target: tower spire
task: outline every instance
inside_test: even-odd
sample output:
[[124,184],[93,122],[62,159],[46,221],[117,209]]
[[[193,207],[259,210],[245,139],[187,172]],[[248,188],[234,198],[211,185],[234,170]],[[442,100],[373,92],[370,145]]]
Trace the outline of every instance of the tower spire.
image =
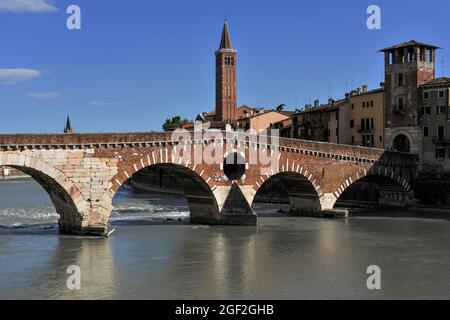
[[227,18],[225,18],[224,23],[221,39],[220,45],[219,49],[232,49],[232,45],[228,27]]
[[66,125],[64,129],[64,133],[67,134],[73,133],[73,128],[72,128],[69,115],[67,116]]

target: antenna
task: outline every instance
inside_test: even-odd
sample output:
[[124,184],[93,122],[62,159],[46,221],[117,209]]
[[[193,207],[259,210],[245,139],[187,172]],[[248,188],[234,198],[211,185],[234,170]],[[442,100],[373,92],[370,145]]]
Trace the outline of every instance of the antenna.
[[331,81],[329,81],[328,86],[329,91],[328,98],[331,98],[332,97],[331,92]]
[[440,76],[444,77],[445,75],[445,66],[444,55],[442,55],[442,61],[441,59],[442,69],[442,75]]
[[348,92],[348,80],[346,80],[345,84],[346,88],[346,92]]
[[354,79],[355,78],[351,77],[351,90],[354,90]]

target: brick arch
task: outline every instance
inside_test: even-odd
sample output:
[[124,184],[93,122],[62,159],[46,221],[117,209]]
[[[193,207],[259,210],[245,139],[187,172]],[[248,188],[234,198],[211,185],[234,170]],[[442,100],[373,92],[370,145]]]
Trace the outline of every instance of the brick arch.
[[412,148],[414,144],[414,141],[412,135],[406,130],[402,128],[398,128],[394,130],[393,131],[391,138],[389,142],[389,149],[393,149],[394,145],[394,142],[396,138],[402,135],[406,137],[409,140],[410,148]]
[[[271,170],[267,174],[263,175],[259,175],[258,179],[253,186],[254,193],[249,204],[252,205],[256,195],[263,185],[271,179],[277,176],[284,174],[289,174],[293,176],[298,176],[302,177],[306,180],[309,181],[310,185],[314,191],[313,195],[317,196],[317,206],[319,210],[322,206],[322,198],[323,196],[319,182],[320,180],[312,173],[306,168],[302,166],[296,161],[285,160],[287,161],[276,170]],[[291,198],[290,194],[289,196],[291,209],[292,209],[292,200],[296,198]]]
[[17,169],[31,176],[34,180],[40,184],[50,197],[60,218],[59,222],[60,232],[65,233],[82,233],[83,221],[88,221],[90,209],[85,198],[79,190],[66,175],[56,168],[38,158],[25,155],[13,154],[15,155],[6,155],[0,156],[0,165]]
[[[191,174],[195,185],[199,183],[204,187],[200,188],[185,188],[184,192],[189,206],[190,218],[191,222],[212,222],[218,219],[220,210],[216,193],[216,188],[214,179],[210,176],[206,167],[202,165],[190,164],[189,162],[175,161],[168,148],[163,148],[144,155],[132,163],[121,167],[120,171],[111,179],[109,185],[113,187],[106,191],[102,198],[102,207],[108,208],[108,217],[113,209],[112,200],[122,185],[136,173],[146,168],[161,165],[171,165],[186,170],[186,174]],[[206,202],[203,206],[197,202]]]
[[380,166],[369,170],[363,169],[362,171],[358,171],[354,174],[349,176],[344,180],[333,194],[337,201],[339,197],[343,194],[345,190],[355,183],[355,182],[364,178],[368,176],[384,176],[397,183],[407,192],[411,191],[411,187],[407,180],[395,173],[395,172],[392,168],[388,168]]
[[111,187],[108,191],[114,195],[126,181],[136,173],[148,167],[156,165],[169,164],[183,167],[194,173],[212,190],[214,187],[213,177],[209,176],[207,168],[204,166],[190,163],[190,161],[184,162],[180,157],[179,161],[175,161],[173,153],[166,147],[146,154],[142,157],[132,163],[120,168],[118,173],[113,177],[111,178],[110,183]]
[[319,198],[323,195],[320,185],[320,179],[313,173],[299,163],[298,161],[286,159],[286,162],[282,164],[275,170],[270,170],[265,174],[260,174],[257,179],[253,187],[256,193],[264,183],[272,177],[280,173],[289,173],[298,174],[304,177],[310,181],[316,192]]

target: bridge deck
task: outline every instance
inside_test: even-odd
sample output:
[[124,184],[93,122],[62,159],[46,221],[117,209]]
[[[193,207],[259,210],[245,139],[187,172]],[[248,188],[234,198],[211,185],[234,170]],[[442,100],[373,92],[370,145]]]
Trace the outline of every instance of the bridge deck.
[[[4,134],[0,135],[0,151],[22,149],[72,148],[76,149],[89,148],[120,147],[139,147],[157,144],[161,145],[172,144],[172,132],[150,132],[146,133],[97,133],[75,134]],[[283,138],[279,138],[279,148],[283,151],[299,152],[321,156],[336,157],[342,160],[350,160],[386,162],[414,165],[419,161],[417,155],[372,148],[295,139]],[[256,140],[254,135],[235,133],[237,139],[231,138],[231,139],[244,142],[251,143]],[[264,141],[260,140],[255,143],[259,146],[271,146],[270,136]],[[202,137],[197,138],[193,134],[190,142],[210,140]],[[224,139],[229,140],[225,135],[225,130],[223,134]]]

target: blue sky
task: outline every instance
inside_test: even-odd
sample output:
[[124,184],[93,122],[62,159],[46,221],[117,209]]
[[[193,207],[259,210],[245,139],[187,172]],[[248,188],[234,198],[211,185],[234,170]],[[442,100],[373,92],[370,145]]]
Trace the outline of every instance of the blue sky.
[[[68,113],[77,132],[107,132],[160,130],[165,118],[178,114],[192,120],[198,112],[214,109],[214,51],[218,48],[224,16],[228,18],[233,45],[238,51],[238,103],[271,108],[283,103],[290,109],[304,105],[306,99],[326,101],[330,82],[332,97],[341,98],[354,82],[355,87],[367,83],[371,89],[382,81],[383,57],[377,50],[397,43],[413,39],[437,45],[445,49],[438,51],[437,77],[442,75],[442,57],[447,71],[450,66],[450,19],[450,1],[444,0],[423,2],[418,0],[376,1],[352,0],[335,1],[265,0],[228,1],[204,0],[187,1],[121,0],[0,0],[0,133],[43,132],[61,132]],[[71,3],[81,7],[82,30],[66,29],[66,9]],[[372,4],[380,5],[382,12],[382,30],[368,30],[366,8]]]

